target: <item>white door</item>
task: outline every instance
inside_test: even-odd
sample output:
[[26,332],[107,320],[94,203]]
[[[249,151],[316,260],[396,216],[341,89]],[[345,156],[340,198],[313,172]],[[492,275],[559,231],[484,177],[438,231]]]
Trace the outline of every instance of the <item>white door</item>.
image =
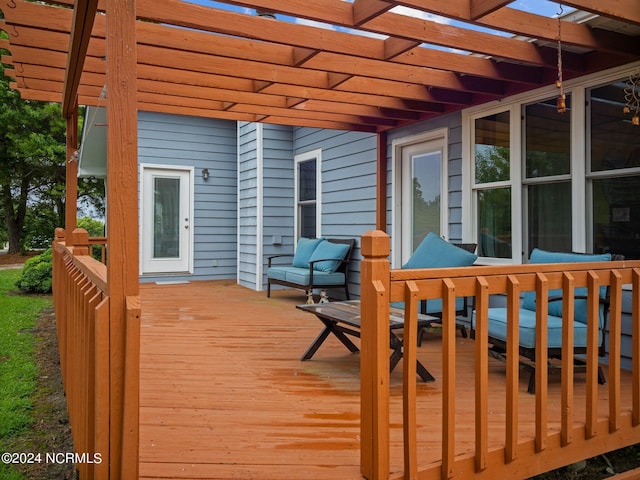
[[192,185],[191,170],[184,170],[156,167],[143,167],[142,174],[142,209],[141,213],[142,237],[142,249],[141,254],[143,274],[154,273],[186,273],[192,270],[191,250],[192,252],[191,195]]
[[445,157],[445,146],[442,140],[438,139],[404,146],[401,150],[401,187],[402,263],[406,262],[426,235],[431,232],[446,238],[447,230],[446,205],[446,197],[447,193],[445,165],[443,161]]

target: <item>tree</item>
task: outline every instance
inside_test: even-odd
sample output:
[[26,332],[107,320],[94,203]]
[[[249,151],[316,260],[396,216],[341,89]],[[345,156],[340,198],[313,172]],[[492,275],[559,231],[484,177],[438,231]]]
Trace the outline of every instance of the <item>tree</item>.
[[[4,217],[6,232],[0,231],[0,238],[6,237],[9,243],[9,253],[17,253],[29,247],[43,247],[52,242],[55,226],[65,226],[65,198],[66,124],[59,104],[22,100],[18,92],[10,88],[10,79],[4,75],[4,69],[0,64],[0,124],[3,134],[0,138],[0,214]],[[80,181],[78,186],[79,196],[89,196],[92,200],[88,202],[94,205],[99,213],[104,212],[104,183],[87,180]]]

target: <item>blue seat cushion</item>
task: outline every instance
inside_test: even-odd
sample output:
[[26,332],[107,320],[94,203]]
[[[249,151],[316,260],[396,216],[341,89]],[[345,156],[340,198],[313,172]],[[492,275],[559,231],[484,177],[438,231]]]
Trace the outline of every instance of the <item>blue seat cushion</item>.
[[309,262],[326,259],[337,259],[333,260],[320,261],[314,264],[314,270],[323,272],[332,273],[338,268],[341,262],[346,257],[350,245],[341,243],[334,243],[327,240],[323,240],[316,247],[308,261]]
[[430,231],[408,260],[402,267],[403,269],[424,268],[460,267],[473,265],[478,256],[454,245],[449,243],[434,233]]
[[[536,343],[536,315],[534,311],[523,309],[519,309],[519,344],[524,347],[535,349]],[[507,308],[488,308],[488,336],[507,342]],[[548,348],[562,348],[562,317],[548,315]],[[578,348],[587,346],[587,327],[585,323],[574,321],[574,346]],[[472,316],[472,328],[475,328],[476,316],[475,310]]]
[[297,245],[292,263],[293,267],[305,268],[309,268],[309,260],[317,247],[323,240],[323,238],[312,239],[303,237],[301,237],[298,242]]
[[[310,275],[309,268],[285,267],[272,267],[268,269],[267,274],[268,278],[284,281],[300,285],[309,285]],[[344,285],[345,281],[345,277],[344,273],[338,272],[326,272],[314,271],[313,276],[314,284],[321,285]]]
[[[560,263],[583,262],[599,262],[611,260],[611,254],[584,254],[557,252],[551,252],[538,249],[534,249],[531,254],[530,259],[530,263]],[[574,306],[574,319],[579,322],[587,323],[587,303],[586,299],[580,299],[575,301]],[[532,311],[536,310],[536,294],[532,290],[524,293],[523,297],[522,308]],[[549,302],[548,311],[549,315],[560,317],[562,316],[562,301],[558,300]],[[575,289],[574,295],[586,297],[587,293],[587,289],[583,287]],[[562,289],[549,290],[549,298],[562,296]],[[604,321],[604,309],[601,305],[600,312],[600,326],[602,326]],[[606,287],[601,287],[599,294],[601,298],[605,298],[606,294]]]

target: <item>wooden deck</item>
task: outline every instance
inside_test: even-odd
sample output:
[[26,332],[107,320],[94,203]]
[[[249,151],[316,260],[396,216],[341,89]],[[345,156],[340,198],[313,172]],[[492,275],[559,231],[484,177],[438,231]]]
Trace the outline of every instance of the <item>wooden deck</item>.
[[[301,292],[276,291],[269,300],[264,292],[254,292],[229,282],[201,282],[179,285],[141,285],[140,478],[145,479],[296,479],[361,479],[359,442],[360,428],[359,354],[352,354],[334,338],[329,338],[311,361],[301,362],[299,358],[321,330],[321,323],[313,316],[293,307],[305,300]],[[418,383],[418,441],[422,462],[435,463],[441,458],[441,345],[438,333],[426,338],[417,356],[436,378],[436,383]],[[471,456],[474,448],[474,361],[473,340],[457,337],[456,457]],[[505,386],[505,364],[490,358],[489,448],[504,446]],[[391,376],[391,472],[403,471],[402,434],[401,362]],[[535,397],[526,393],[527,375],[520,377],[520,439],[534,436]],[[548,421],[551,430],[560,430],[560,376],[550,376]],[[584,420],[584,377],[576,374],[576,422]],[[631,409],[630,376],[622,375],[622,413]],[[598,405],[604,419],[607,414],[608,388],[601,385]]]

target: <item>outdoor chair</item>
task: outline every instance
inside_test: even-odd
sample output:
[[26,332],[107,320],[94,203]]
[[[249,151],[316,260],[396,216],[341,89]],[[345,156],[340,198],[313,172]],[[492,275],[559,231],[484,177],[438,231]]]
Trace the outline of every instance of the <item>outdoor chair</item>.
[[[322,289],[320,303],[328,302],[325,290],[329,288],[344,288],[346,299],[350,299],[348,282],[349,268],[352,253],[356,244],[356,238],[348,239],[323,238],[313,239],[302,237],[298,242],[294,255],[288,254],[273,255],[268,257],[267,284],[267,297],[270,297],[272,283],[304,290],[307,295],[307,303],[314,303],[313,296],[313,290],[317,288]],[[293,257],[291,265],[275,265],[272,260],[283,257]]]
[[[435,233],[430,232],[419,245],[406,263],[402,265],[402,269],[419,268],[442,268],[471,266],[478,257],[474,253],[477,245],[473,243],[457,244],[447,242]],[[441,324],[442,314],[442,299],[421,300],[419,309],[419,313],[434,317],[432,324],[426,327],[420,328],[418,332],[418,345],[421,345],[423,336],[434,324]],[[468,316],[467,297],[457,297],[456,302],[456,316]],[[463,337],[468,336],[465,324],[456,322],[456,328],[460,330]],[[404,308],[404,302],[396,302],[391,305],[398,308]]]
[[[536,324],[536,291],[527,291],[522,294],[519,311],[519,355],[524,359],[520,364],[530,372],[528,387],[528,393],[535,393]],[[574,335],[574,371],[585,371],[585,363],[579,356],[587,353],[587,288],[581,287],[574,290],[574,317],[573,321]],[[550,361],[554,359],[559,360],[562,354],[562,290],[556,289],[548,291],[548,357]],[[507,309],[502,307],[493,307],[488,309],[488,327],[489,355],[502,360],[506,359],[506,351],[510,347],[507,343]],[[622,255],[549,252],[535,248],[530,255],[530,263],[550,263],[597,262],[623,259]],[[605,356],[605,335],[609,306],[609,287],[601,287],[599,294],[599,356]],[[602,368],[598,367],[598,382],[602,384],[607,383]],[[472,315],[472,338],[475,338],[476,311]]]

